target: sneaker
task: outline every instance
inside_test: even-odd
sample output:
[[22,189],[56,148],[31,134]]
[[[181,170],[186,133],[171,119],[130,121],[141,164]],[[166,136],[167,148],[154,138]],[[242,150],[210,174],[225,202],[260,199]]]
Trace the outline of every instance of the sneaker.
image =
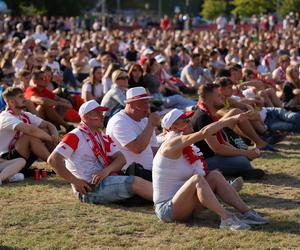
[[241,221],[248,224],[253,225],[260,225],[267,224],[268,222],[268,220],[263,217],[256,212],[256,211],[252,209],[243,214],[242,215],[240,218]]
[[9,182],[20,182],[24,180],[24,174],[20,173],[18,173],[16,174],[9,179]]
[[256,179],[260,179],[264,177],[265,176],[265,172],[263,170],[259,169],[251,169],[247,171],[242,174],[243,179],[247,180]]
[[249,230],[251,227],[247,224],[238,219],[236,216],[233,216],[221,221],[219,228],[220,226],[220,229],[229,229],[233,231],[244,230]]
[[242,177],[239,177],[229,182],[232,187],[238,192],[242,189],[243,185],[244,182]]

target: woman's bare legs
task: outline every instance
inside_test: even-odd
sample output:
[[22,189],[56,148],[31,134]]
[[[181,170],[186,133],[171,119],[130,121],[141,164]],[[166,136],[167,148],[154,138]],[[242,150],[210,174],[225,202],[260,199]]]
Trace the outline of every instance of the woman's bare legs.
[[219,202],[212,191],[205,178],[198,175],[194,175],[179,189],[175,195],[172,200],[173,208],[173,220],[182,220],[188,217],[193,211],[197,207],[198,203],[208,208],[217,214],[222,218],[220,219],[226,219],[230,217],[230,215],[225,209]]
[[248,212],[249,208],[240,197],[233,187],[226,181],[222,174],[218,171],[211,171],[206,177],[206,179],[212,190],[219,196],[221,200],[227,204],[232,206],[240,212],[243,213]]

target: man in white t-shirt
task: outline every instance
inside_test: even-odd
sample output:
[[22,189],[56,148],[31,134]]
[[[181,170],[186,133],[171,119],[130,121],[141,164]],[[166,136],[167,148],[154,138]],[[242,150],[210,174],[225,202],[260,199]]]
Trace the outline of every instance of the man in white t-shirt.
[[110,137],[105,135],[98,129],[103,127],[103,112],[109,108],[100,106],[94,99],[83,104],[79,110],[79,114],[82,120],[78,127],[66,135],[50,156],[48,160],[49,164],[56,170],[59,175],[71,183],[73,190],[79,197],[82,202],[96,203],[97,204],[110,203],[132,197],[136,194],[148,200],[152,200],[152,187],[151,183],[139,177],[131,176],[117,175],[126,162],[124,157],[121,152],[117,149]]
[[60,70],[60,66],[58,62],[54,60],[57,58],[56,57],[55,52],[49,51],[46,54],[46,61],[45,66],[49,66],[51,68],[52,72],[59,72]]
[[154,153],[156,152],[158,145],[154,132],[156,127],[160,121],[159,115],[155,113],[150,113],[150,105],[149,100],[151,97],[142,86],[129,89],[126,93],[125,108],[111,118],[108,123],[106,131],[107,133],[114,141],[126,158],[127,164],[121,169],[125,172],[130,165],[135,162],[143,166],[144,170],[140,176],[148,180],[152,180],[151,172]]
[[[50,154],[49,150],[52,150],[59,141],[58,133],[56,127],[50,123],[28,112],[24,112],[25,104],[26,101],[24,97],[22,89],[15,87],[8,87],[3,93],[3,97],[7,105],[7,109],[0,114],[0,157],[7,160],[18,158],[24,158],[26,161],[26,169],[31,165],[36,158],[46,161]],[[47,146],[43,143],[46,142]]]

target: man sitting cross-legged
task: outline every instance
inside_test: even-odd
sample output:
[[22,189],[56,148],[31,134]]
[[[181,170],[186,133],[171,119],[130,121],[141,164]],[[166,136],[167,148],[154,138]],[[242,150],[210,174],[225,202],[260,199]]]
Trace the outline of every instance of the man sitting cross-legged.
[[24,112],[25,104],[26,101],[24,97],[22,89],[15,87],[8,87],[3,93],[3,97],[7,105],[7,109],[0,114],[0,152],[1,158],[8,160],[19,158],[24,158],[26,161],[26,165],[23,171],[25,173],[30,165],[38,158],[44,161],[46,161],[50,154],[49,150],[52,150],[59,141],[58,133],[54,125],[28,112]]
[[103,134],[99,129],[103,127],[103,112],[109,108],[100,106],[94,99],[83,104],[79,110],[79,114],[82,120],[78,127],[67,134],[51,154],[48,160],[49,164],[55,169],[57,173],[72,184],[73,191],[77,194],[79,198],[82,202],[99,203],[110,203],[126,199],[132,197],[136,194],[147,200],[152,200],[152,195],[153,191],[151,183],[139,177],[133,176],[119,176],[118,173],[122,168],[126,162],[122,153],[118,151],[110,137]]

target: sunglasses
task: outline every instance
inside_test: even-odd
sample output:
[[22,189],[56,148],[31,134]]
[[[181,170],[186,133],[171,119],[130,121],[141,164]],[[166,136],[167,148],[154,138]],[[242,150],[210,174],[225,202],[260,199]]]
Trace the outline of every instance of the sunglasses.
[[116,79],[118,80],[128,80],[128,79],[127,75],[126,77],[120,77]]

